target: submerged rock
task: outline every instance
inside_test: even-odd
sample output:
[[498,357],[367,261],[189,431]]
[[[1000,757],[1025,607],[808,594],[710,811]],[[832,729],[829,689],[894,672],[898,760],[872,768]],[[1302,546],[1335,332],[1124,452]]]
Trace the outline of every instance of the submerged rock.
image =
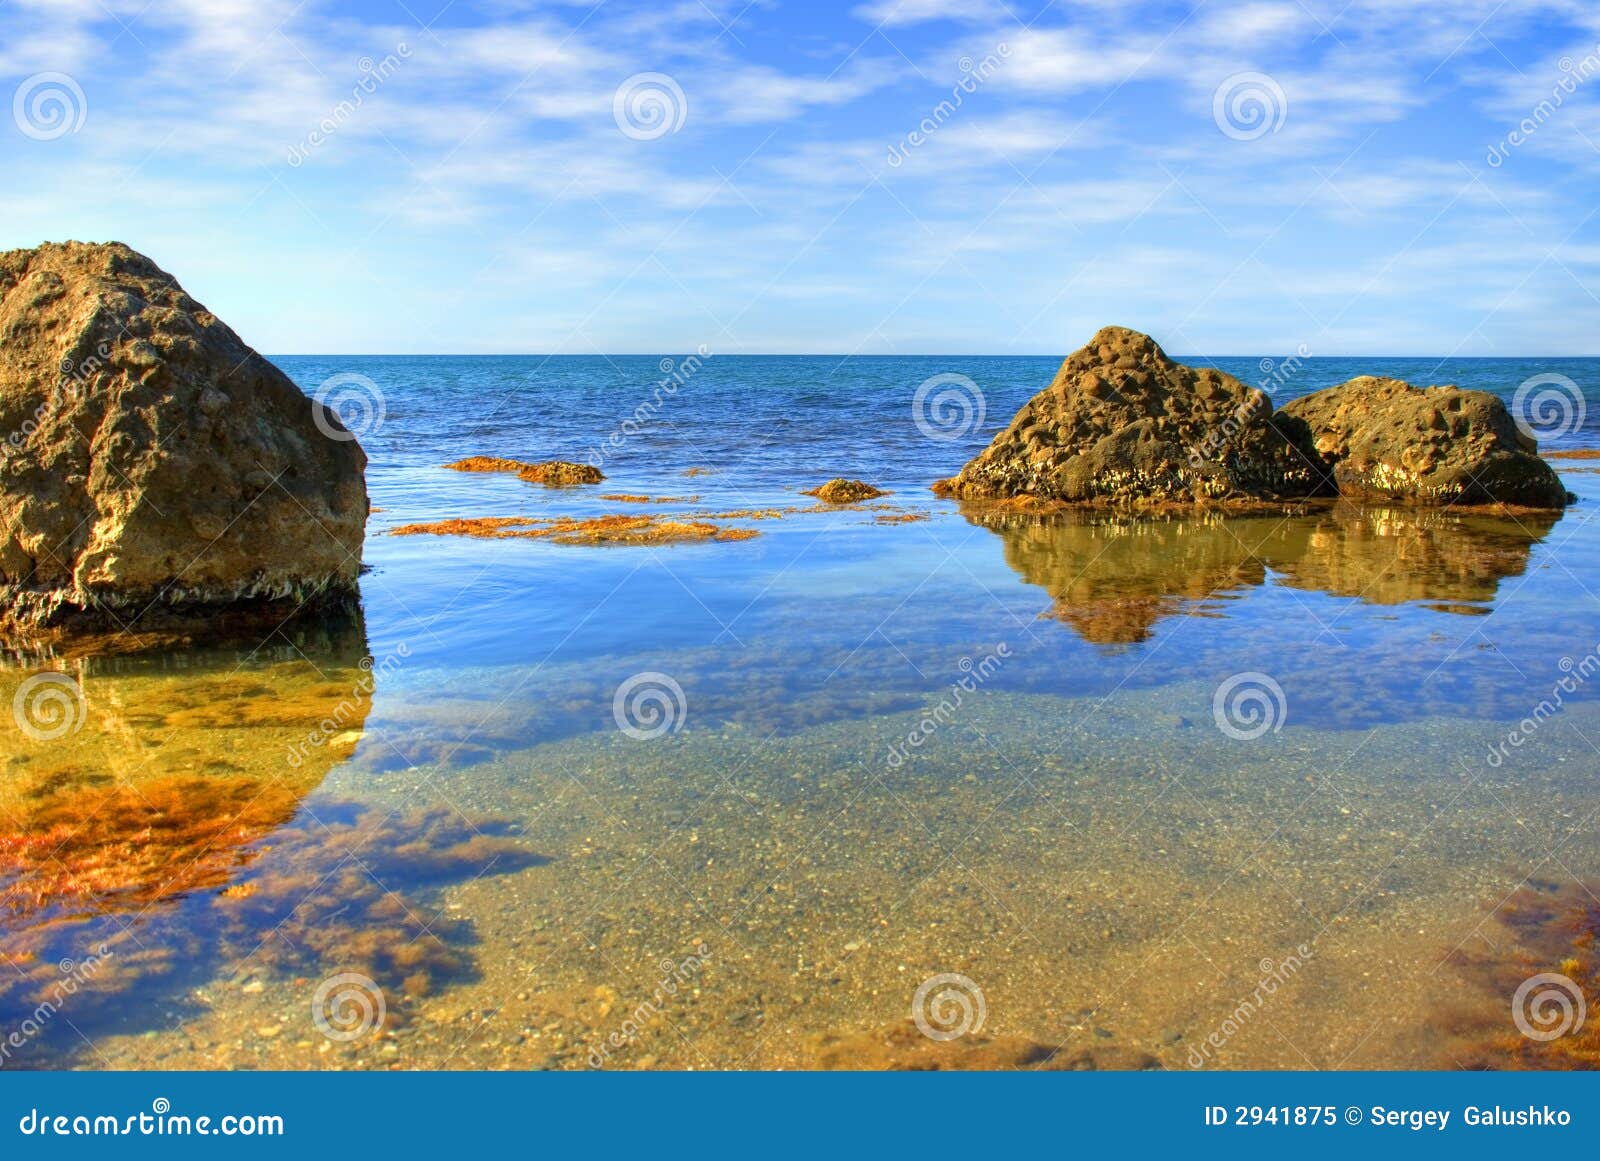
[[560,461],[547,461],[523,466],[517,473],[519,480],[559,487],[600,483],[605,478],[599,469],[591,465]]
[[1397,379],[1363,376],[1290,402],[1278,413],[1281,423],[1303,423],[1315,447],[1328,464],[1340,495],[1351,499],[1400,501],[1430,504],[1502,504],[1533,508],[1563,508],[1569,497],[1553,469],[1538,456],[1536,441],[1520,432],[1502,401],[1491,393],[1446,386],[1417,387]]
[[599,483],[605,478],[598,468],[591,465],[556,460],[531,463],[502,457],[476,455],[443,466],[448,470],[467,472],[514,472],[520,480],[552,486],[567,486]]
[[1106,327],[1064,362],[1050,386],[1027,403],[1003,432],[955,477],[936,490],[967,499],[1027,497],[1076,503],[1137,504],[1258,501],[1312,496],[1330,489],[1323,466],[1300,425],[1283,431],[1274,420],[1269,396],[1216,369],[1188,367],[1172,361],[1150,337],[1121,327]]
[[814,496],[826,503],[833,504],[847,504],[880,497],[888,493],[862,481],[842,478],[835,478],[816,488],[805,491],[801,494]]
[[333,412],[312,400],[148,259],[123,245],[68,243],[0,253],[0,590],[6,605],[0,629],[12,634],[47,629],[144,627],[164,614],[339,598],[354,592],[368,507],[362,448]]

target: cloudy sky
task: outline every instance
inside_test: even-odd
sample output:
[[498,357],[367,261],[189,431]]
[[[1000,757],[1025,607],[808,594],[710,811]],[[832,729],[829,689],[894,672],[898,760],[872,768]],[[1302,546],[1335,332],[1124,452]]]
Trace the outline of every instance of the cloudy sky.
[[1108,321],[1148,330],[1176,353],[1600,354],[1600,8],[1590,0],[1212,0],[1205,4],[1010,0],[674,0],[538,3],[413,0],[338,5],[311,0],[0,0],[0,77],[13,102],[1,132],[0,248],[53,239],[120,239],[151,255],[259,349],[269,352],[597,352],[1064,353]]

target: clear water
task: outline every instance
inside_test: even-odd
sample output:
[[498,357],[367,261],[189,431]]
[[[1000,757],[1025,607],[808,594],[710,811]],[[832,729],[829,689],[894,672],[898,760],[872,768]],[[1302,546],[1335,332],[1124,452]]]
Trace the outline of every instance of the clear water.
[[[986,518],[931,496],[1055,371],[1054,359],[712,357],[639,428],[606,446],[663,378],[658,358],[279,358],[308,393],[336,373],[365,375],[383,394],[383,421],[364,435],[372,498],[361,616],[346,624],[287,628],[257,648],[14,664],[0,694],[25,706],[41,672],[66,676],[66,727],[8,731],[0,803],[0,1031],[22,1030],[0,1067],[766,1067],[909,1061],[930,1042],[890,1040],[929,977],[960,972],[983,997],[984,1026],[954,1043],[1040,1043],[1099,1066],[1164,1065],[1213,1067],[1446,1066],[1494,1035],[1507,997],[1476,987],[1461,958],[1517,956],[1495,909],[1529,882],[1553,889],[1595,878],[1599,685],[1582,679],[1518,746],[1504,740],[1600,643],[1594,461],[1557,461],[1580,502],[1559,519],[1339,508],[1298,515],[1154,520]],[[613,492],[676,498],[649,510],[684,514],[779,509],[748,541],[646,548],[385,534],[396,525],[454,517],[594,515],[626,509]],[[1368,372],[1510,392],[1533,374],[1561,373],[1594,391],[1600,360],[1309,360],[1275,392],[1280,399]],[[597,488],[553,489],[440,467],[469,454],[586,460],[599,451],[608,480]],[[952,372],[980,385],[986,420],[956,440],[929,439],[914,420],[917,385]],[[874,509],[813,511],[800,490],[844,474],[891,490]],[[327,1035],[328,1016],[351,979],[384,1020],[356,1036]],[[1289,955],[1303,960],[1258,1016],[1216,1031]],[[1592,398],[1569,447],[1600,446],[1600,398]],[[1262,379],[1260,359],[1213,360],[1249,382]]]

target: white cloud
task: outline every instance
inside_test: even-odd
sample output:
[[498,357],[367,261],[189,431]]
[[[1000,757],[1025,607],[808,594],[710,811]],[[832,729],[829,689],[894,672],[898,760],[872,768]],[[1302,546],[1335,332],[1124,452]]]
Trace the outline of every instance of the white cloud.
[[873,0],[854,9],[852,15],[876,26],[892,27],[905,26],[941,20],[976,22],[998,19],[1007,16],[1008,10],[1000,0]]
[[1143,70],[1149,69],[1147,79],[1165,70],[1158,59],[1159,37],[1151,35],[1128,41],[1108,40],[1091,35],[1080,28],[1036,29],[1005,33],[1003,37],[1011,52],[991,83],[1006,86],[1020,86],[1039,93],[1067,93],[1087,89],[1111,87],[1133,79]]
[[722,118],[734,124],[779,121],[793,118],[814,107],[840,106],[859,99],[891,83],[903,70],[886,62],[868,59],[832,75],[808,76],[787,74],[766,66],[742,68],[724,76],[710,79],[703,90],[719,110]]

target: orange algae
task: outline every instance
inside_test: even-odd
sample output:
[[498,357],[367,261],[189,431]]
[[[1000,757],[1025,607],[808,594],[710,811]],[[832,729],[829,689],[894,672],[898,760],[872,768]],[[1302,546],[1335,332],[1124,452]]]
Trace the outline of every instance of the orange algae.
[[390,530],[390,535],[402,536],[415,535],[461,535],[485,538],[519,535],[507,530],[534,524],[534,519],[519,517],[481,517],[477,518],[454,518],[441,521],[416,523],[399,526]]
[[[1600,1070],[1600,904],[1594,883],[1575,882],[1567,884],[1537,883],[1520,888],[1499,910],[1496,919],[1511,940],[1492,940],[1493,953],[1455,951],[1449,959],[1477,985],[1486,1016],[1468,1017],[1458,1032],[1462,1041],[1450,1048],[1450,1062],[1471,1069],[1530,1070]],[[1549,1039],[1536,1039],[1518,1027],[1519,1020]]]
[[[252,963],[289,974],[333,962],[361,970],[387,989],[413,998],[431,991],[435,982],[470,973],[470,923],[441,916],[416,900],[417,892],[490,874],[504,874],[549,862],[520,844],[509,820],[482,816],[467,818],[448,808],[418,809],[400,815],[381,809],[337,805],[317,807],[317,820],[281,829],[234,891],[220,893],[214,901],[225,954],[247,956]],[[262,931],[274,932],[274,939],[260,941]]]
[[445,465],[445,469],[466,472],[519,472],[530,465],[521,461],[500,457],[479,455],[470,457]]
[[691,478],[713,474],[713,470],[708,468],[700,467],[692,467],[685,470],[681,473],[683,476]]
[[732,541],[749,539],[759,534],[753,529],[724,528],[702,521],[679,521],[649,517],[612,516],[588,520],[572,520],[560,521],[540,531],[555,542],[569,544],[661,544],[694,541]]
[[834,478],[816,488],[805,491],[801,494],[814,496],[828,504],[847,504],[882,496],[888,493],[862,481],[842,478]]
[[468,518],[409,525],[392,530],[393,535],[462,535],[480,538],[509,538],[548,539],[556,543],[585,545],[618,544],[648,545],[700,541],[733,541],[749,539],[759,534],[753,529],[723,528],[701,519],[686,521],[643,515],[612,514],[593,518],[560,517],[556,518]]
[[[69,953],[82,959],[84,946],[96,946],[95,972],[73,1004],[74,1023],[90,1027],[98,1018],[126,1016],[126,995],[149,997],[149,988],[180,993],[194,982],[191,976],[222,963],[238,978],[261,972],[301,979],[335,970],[360,972],[376,982],[385,995],[389,1025],[405,1022],[409,1003],[456,979],[475,975],[472,923],[441,913],[435,899],[438,888],[547,863],[515,837],[512,822],[492,817],[463,817],[451,808],[420,809],[401,814],[387,809],[321,801],[309,817],[273,830],[269,838],[240,846],[240,835],[226,835],[212,871],[234,879],[224,887],[211,876],[183,876],[192,849],[165,851],[165,867],[139,871],[178,875],[158,889],[169,905],[152,907],[148,889],[61,921],[15,927],[0,942],[0,957],[13,966],[0,977],[0,1008],[31,1007],[61,976],[56,962]],[[209,829],[205,818],[189,820],[197,832]],[[218,886],[207,902],[196,888]],[[132,917],[105,922],[110,911]]]
[[743,519],[757,520],[781,518],[783,515],[802,510],[797,508],[779,509],[772,509],[744,509],[713,513],[695,513],[696,519],[704,520]]
[[[391,535],[455,535],[486,539],[545,539],[564,544],[663,544],[700,541],[726,542],[751,539],[759,534],[755,529],[718,527],[712,522],[773,520],[792,514],[837,512],[838,505],[824,501],[813,505],[778,508],[752,508],[713,512],[693,512],[679,516],[615,513],[593,517],[532,517],[524,516],[455,518],[401,525],[390,530]],[[875,518],[878,523],[906,523],[928,519],[926,514],[906,511],[890,504],[856,504],[851,511],[886,513]],[[620,503],[647,503],[696,502],[700,497],[649,497],[641,494],[617,493],[601,495],[600,499]]]
[[591,465],[560,461],[527,462],[496,456],[472,456],[443,466],[448,470],[468,472],[513,472],[524,481],[554,486],[566,486],[597,483],[604,479],[603,473]]
[[236,865],[238,849],[291,818],[306,788],[286,778],[202,777],[184,774],[145,780],[137,787],[87,784],[48,790],[24,830],[0,834],[0,912],[21,927],[115,910],[136,910],[183,892],[224,884]]
[[644,504],[649,503],[656,504],[679,503],[697,503],[700,499],[700,495],[680,496],[663,496],[653,497],[641,494],[613,493],[603,494],[598,498],[611,502]]

